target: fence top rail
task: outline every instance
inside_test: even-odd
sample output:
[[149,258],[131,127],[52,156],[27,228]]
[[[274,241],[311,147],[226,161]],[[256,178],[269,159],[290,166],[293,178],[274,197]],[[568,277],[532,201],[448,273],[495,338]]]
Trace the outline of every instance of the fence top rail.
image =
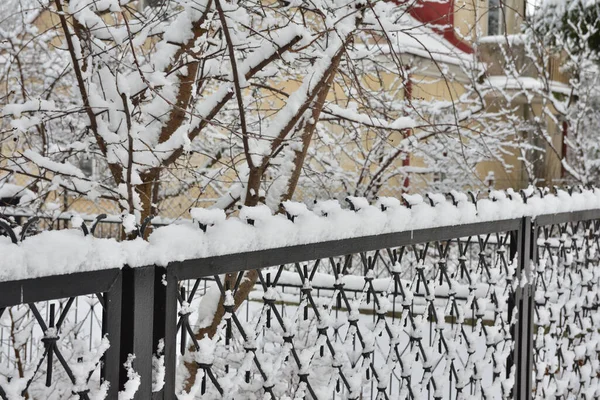
[[[148,240],[137,239],[118,243],[113,239],[98,239],[72,229],[64,231],[48,231],[29,237],[23,236],[20,242],[12,230],[12,239],[0,237],[0,264],[0,281],[25,279],[31,276],[46,276],[105,269],[154,265],[171,267],[196,275],[192,267],[200,259],[213,266],[204,275],[227,272],[238,263],[240,270],[347,254],[430,241],[458,238],[465,236],[516,229],[513,225],[525,216],[536,217],[541,221],[563,218],[600,218],[600,189],[569,193],[561,191],[541,197],[530,197],[501,192],[492,192],[489,199],[471,200],[464,194],[455,193],[449,197],[441,194],[428,195],[426,199],[418,195],[404,196],[404,205],[399,199],[381,198],[372,205],[365,198],[348,197],[349,208],[344,208],[336,201],[318,202],[311,211],[302,203],[287,202],[283,204],[285,213],[276,215],[266,206],[242,207],[238,217],[226,218],[223,210],[205,209],[191,209],[192,222],[169,225],[155,229]],[[0,231],[8,232],[11,228],[0,220]],[[555,217],[545,217],[549,212]]]
[[221,274],[262,268],[279,265],[295,263],[378,250],[431,242],[458,239],[466,237],[514,231],[518,230],[522,222],[520,218],[503,220],[407,231],[329,241],[247,252],[173,262],[168,265],[168,270],[177,276],[179,280],[201,278]]
[[73,297],[90,294],[108,292],[120,275],[121,269],[110,269],[108,270],[90,271],[73,273],[66,275],[56,275],[13,281],[0,282],[0,308],[29,303],[50,300]]
[[535,226],[543,226],[561,224],[573,222],[586,221],[595,220],[600,219],[600,209],[592,209],[590,210],[576,211],[559,213],[553,214],[548,214],[540,215],[534,218]]

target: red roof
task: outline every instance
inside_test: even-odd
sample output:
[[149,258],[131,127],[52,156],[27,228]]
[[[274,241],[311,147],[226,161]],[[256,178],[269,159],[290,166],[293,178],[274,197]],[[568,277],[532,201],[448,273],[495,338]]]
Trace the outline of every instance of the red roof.
[[409,11],[410,15],[419,21],[429,26],[443,37],[451,44],[460,50],[469,54],[473,53],[472,47],[457,36],[454,30],[454,0],[447,0],[446,2],[421,0],[393,0],[398,4],[405,4],[410,1],[410,6]]

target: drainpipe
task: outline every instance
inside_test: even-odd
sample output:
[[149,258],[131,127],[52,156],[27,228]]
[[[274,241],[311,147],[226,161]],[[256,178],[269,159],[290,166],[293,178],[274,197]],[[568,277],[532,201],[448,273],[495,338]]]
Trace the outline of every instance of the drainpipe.
[[[413,98],[413,86],[410,72],[408,72],[405,85],[405,101],[411,102]],[[405,167],[410,166],[410,153],[407,153],[402,161],[402,166]],[[408,172],[403,184],[403,192],[406,192],[408,188],[410,183],[410,179],[408,174]],[[407,129],[402,132],[403,139],[411,135],[411,129]],[[410,70],[408,66],[405,66],[406,72]]]
[[[566,139],[568,135],[568,125],[567,121],[563,121],[562,126],[562,152],[561,156],[563,160],[567,161],[567,146]],[[562,162],[561,163],[561,178],[564,179],[566,175],[566,171]]]

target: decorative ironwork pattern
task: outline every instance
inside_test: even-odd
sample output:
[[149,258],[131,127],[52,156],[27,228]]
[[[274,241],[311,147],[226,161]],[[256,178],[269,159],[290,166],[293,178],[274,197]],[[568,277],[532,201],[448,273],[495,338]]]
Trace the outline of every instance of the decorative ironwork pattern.
[[[209,398],[252,398],[260,387],[269,398],[309,398],[386,399],[397,398],[420,399],[454,399],[466,394],[484,398],[511,398],[510,370],[513,342],[510,326],[513,319],[516,241],[516,231],[502,231],[404,245],[281,265],[259,270],[257,287],[250,295],[252,311],[244,318],[245,310],[234,311],[233,298],[243,279],[239,273],[233,287],[225,287],[220,276],[214,276],[213,283],[224,298],[226,314],[214,339],[196,338],[193,333],[196,327],[190,321],[191,305],[201,283],[200,279],[181,282],[178,292],[178,351],[188,359],[194,359],[201,371],[199,382],[192,390]],[[187,355],[189,342],[192,353]],[[295,376],[291,382],[284,378]]]
[[[0,283],[0,400],[8,400],[24,398],[37,399],[58,399],[69,398],[87,400],[100,394],[117,397],[119,385],[119,367],[121,334],[120,326],[122,287],[121,270],[106,270],[72,274],[68,276],[53,276]],[[31,218],[17,232],[8,224],[0,219],[0,233],[8,237],[16,245],[28,236],[35,234],[38,218]],[[84,223],[81,227],[85,235],[92,233],[103,216],[99,216],[89,231]]]
[[535,398],[540,399],[552,398],[561,399],[576,398],[590,400],[599,398],[600,370],[600,343],[598,307],[600,303],[600,220],[572,221],[567,220],[536,227],[537,253],[534,276],[530,278],[535,282],[534,347]]
[[[89,384],[93,377],[97,381],[100,376],[93,376],[100,364],[101,358],[108,347],[108,342],[99,335],[102,326],[101,319],[97,312],[102,303],[89,297],[81,298],[81,303],[73,308],[76,298],[72,297],[60,302],[45,302],[41,304],[31,303],[25,306],[18,306],[9,312],[6,308],[0,308],[0,319],[4,313],[11,315],[7,320],[9,326],[2,328],[2,336],[7,336],[2,345],[9,351],[3,353],[4,368],[13,369],[2,374],[23,381],[20,395],[39,399],[46,390],[57,392],[65,389],[56,386],[57,382],[62,386],[66,382],[70,382],[72,394],[81,399],[89,399]],[[26,336],[30,348],[22,345],[18,336]],[[8,396],[0,384],[0,399],[9,400]],[[68,392],[62,396],[70,397]],[[42,351],[38,352],[39,344]],[[95,333],[100,337],[94,338]],[[32,315],[33,319],[27,316]]]

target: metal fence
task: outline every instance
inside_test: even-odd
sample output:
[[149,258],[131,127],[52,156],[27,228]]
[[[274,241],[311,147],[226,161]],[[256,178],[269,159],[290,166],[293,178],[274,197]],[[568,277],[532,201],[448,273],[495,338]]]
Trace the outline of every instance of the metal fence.
[[[20,209],[16,209],[4,207],[0,209],[0,218],[13,227],[23,226],[26,222],[35,218],[35,223],[32,227],[33,233],[41,231],[68,229],[72,227],[72,216],[67,213],[60,214],[55,216],[35,213]],[[98,216],[93,216],[85,215],[80,218],[88,225],[94,227],[94,237],[121,239],[122,222],[119,218],[114,216],[108,217],[103,214]]]
[[[6,221],[12,228],[23,226],[34,219],[35,223],[30,228],[29,234],[34,234],[43,231],[69,229],[73,227],[73,216],[79,217],[82,222],[86,224],[86,228],[92,229],[94,237],[103,238],[113,238],[119,241],[123,238],[123,229],[121,216],[115,215],[109,216],[105,214],[95,215],[73,213],[67,212],[52,215],[29,212],[23,209],[8,207],[0,207],[0,220]],[[158,218],[154,218],[151,224],[154,228],[166,225],[177,221],[173,219]],[[150,219],[145,223],[150,225]]]
[[[25,393],[30,398],[86,398],[106,390],[111,400],[139,374],[135,399],[175,399],[185,387],[190,390],[189,398],[204,398],[408,399],[515,398],[598,398],[600,344],[598,340],[600,292],[600,210],[542,216],[402,232],[176,262],[164,268],[152,266],[58,276],[0,283],[0,331],[4,360],[0,359],[0,399],[9,400]],[[196,313],[210,298],[223,300],[224,315],[212,338],[197,337],[197,329],[205,323]],[[239,307],[230,300],[243,284],[242,271],[256,271],[257,282],[246,303]],[[29,342],[25,345],[14,335],[18,319],[28,320]],[[56,381],[70,382],[71,389],[61,394]],[[194,385],[184,382],[190,370],[197,370]],[[19,393],[9,393],[3,388],[19,386]],[[27,356],[15,357],[15,347]]]

